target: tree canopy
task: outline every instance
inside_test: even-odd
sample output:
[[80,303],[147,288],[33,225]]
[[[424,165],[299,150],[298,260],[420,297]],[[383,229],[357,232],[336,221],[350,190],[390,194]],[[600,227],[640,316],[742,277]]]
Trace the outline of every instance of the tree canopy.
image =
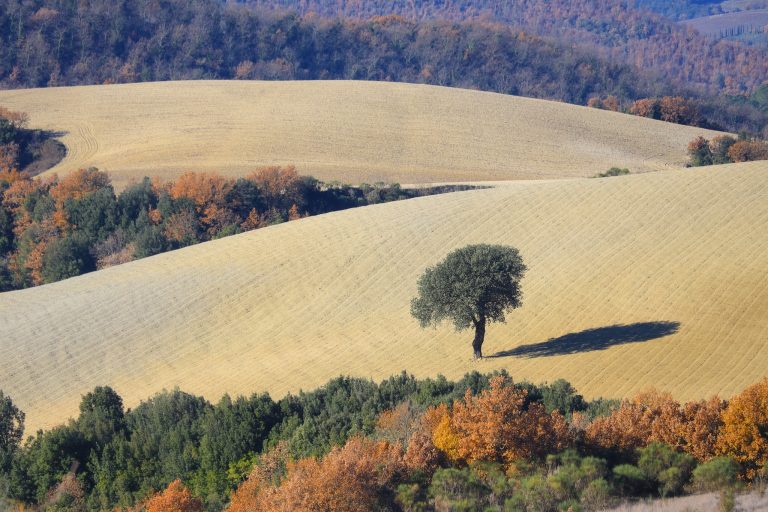
[[504,322],[506,311],[520,307],[522,298],[519,283],[526,270],[517,248],[499,245],[479,244],[464,247],[449,253],[443,261],[435,266],[427,269],[418,281],[418,296],[412,300],[411,313],[420,323],[422,327],[439,324],[443,320],[450,319],[457,330],[461,331],[471,326],[475,327],[474,356],[481,358],[486,322]]

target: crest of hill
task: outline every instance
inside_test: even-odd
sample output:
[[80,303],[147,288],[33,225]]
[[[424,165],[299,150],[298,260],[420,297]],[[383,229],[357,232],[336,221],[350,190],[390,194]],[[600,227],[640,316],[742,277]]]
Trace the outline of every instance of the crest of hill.
[[378,82],[332,81],[265,82],[245,81],[187,81],[0,91],[0,105],[30,113],[30,125],[60,132],[69,153],[61,163],[49,171],[63,174],[75,168],[95,166],[110,173],[117,189],[146,175],[171,179],[185,171],[215,171],[230,175],[242,175],[261,165],[295,164],[302,174],[311,174],[325,181],[417,183],[576,177],[589,176],[613,166],[625,167],[636,173],[682,166],[686,160],[685,147],[698,134],[711,138],[715,132],[561,103],[475,91],[432,86]]
[[[764,376],[768,363],[768,239],[768,170],[764,161],[755,163],[588,180],[519,181],[495,188],[427,197],[312,217],[183,249],[45,286],[0,295],[0,386],[27,414],[29,428],[53,425],[76,413],[80,396],[97,385],[112,384],[130,407],[163,388],[177,387],[215,399],[225,392],[244,393],[267,390],[275,395],[314,387],[341,373],[380,379],[405,369],[420,376],[442,373],[452,378],[471,370],[508,369],[515,378],[539,381],[566,378],[588,396],[624,397],[653,384],[685,400],[718,393],[726,397]],[[408,312],[418,276],[456,247],[480,242],[517,245],[530,270],[523,283],[524,306],[509,315],[507,324],[489,326],[484,353],[499,356],[472,362],[469,333],[454,333],[450,326],[422,330]]]

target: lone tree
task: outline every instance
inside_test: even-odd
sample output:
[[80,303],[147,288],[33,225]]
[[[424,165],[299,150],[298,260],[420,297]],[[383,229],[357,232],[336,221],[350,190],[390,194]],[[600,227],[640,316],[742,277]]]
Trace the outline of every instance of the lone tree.
[[521,294],[519,282],[527,270],[517,249],[510,246],[479,244],[464,247],[451,252],[441,263],[427,269],[418,281],[419,294],[411,302],[411,314],[420,321],[421,326],[436,325],[445,319],[451,319],[458,332],[472,326],[476,329],[472,346],[475,358],[482,358],[482,346],[487,322],[505,322],[505,312],[521,306]]

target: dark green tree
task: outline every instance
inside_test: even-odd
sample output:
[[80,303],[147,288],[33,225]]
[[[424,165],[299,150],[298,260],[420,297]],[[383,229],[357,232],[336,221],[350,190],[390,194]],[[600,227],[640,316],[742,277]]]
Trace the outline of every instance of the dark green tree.
[[7,472],[9,470],[13,455],[18,448],[22,438],[24,427],[24,421],[25,417],[24,413],[15,406],[10,397],[4,395],[0,389],[0,474]]
[[148,226],[141,231],[137,236],[135,241],[136,245],[135,258],[142,258],[162,253],[168,249],[169,245],[168,241],[164,235],[162,228],[159,226]]
[[86,439],[100,449],[104,447],[116,434],[123,431],[125,427],[125,422],[122,398],[110,387],[106,386],[100,386],[83,396],[80,405],[80,413],[77,423],[78,430],[83,434]]
[[93,241],[101,241],[116,229],[118,221],[118,205],[112,187],[108,186],[77,200],[70,199],[65,204],[65,209],[69,220],[78,232],[82,233]]
[[0,145],[8,144],[14,142],[16,138],[17,134],[17,130],[13,123],[4,117],[0,117]]
[[67,237],[55,240],[47,247],[43,256],[42,277],[47,284],[95,270],[95,261],[91,254],[87,237],[77,233]]
[[123,229],[136,228],[141,229],[144,225],[138,226],[134,225],[142,212],[146,217],[146,213],[149,209],[157,207],[158,202],[158,198],[152,187],[150,179],[145,176],[141,182],[130,185],[123,190],[117,200],[118,211],[120,220],[120,224]]
[[712,165],[713,161],[712,153],[709,145],[709,141],[700,136],[690,142],[687,149],[688,154],[690,158],[690,165],[694,167]]
[[1,205],[0,206],[0,255],[10,252],[13,247],[14,236],[13,229],[13,225],[14,221],[12,213]]
[[411,313],[420,322],[421,326],[436,325],[445,319],[451,319],[456,329],[460,331],[474,326],[475,334],[472,345],[475,358],[482,358],[482,350],[487,322],[505,322],[505,312],[521,306],[520,281],[527,270],[517,249],[512,247],[499,245],[478,244],[464,247],[451,252],[441,263],[427,269],[418,281],[418,296],[412,300]]

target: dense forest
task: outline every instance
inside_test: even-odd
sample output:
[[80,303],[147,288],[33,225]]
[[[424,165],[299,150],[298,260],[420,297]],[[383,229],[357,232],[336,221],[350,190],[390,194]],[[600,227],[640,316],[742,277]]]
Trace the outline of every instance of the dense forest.
[[457,0],[412,2],[407,0],[247,0],[251,4],[265,7],[276,4],[302,13],[315,12],[328,16],[370,17],[376,15],[398,14],[411,19],[439,19],[462,20],[481,18],[502,22],[519,30],[598,48],[600,53],[618,63],[633,65],[660,75],[674,83],[687,86],[696,85],[710,90],[731,93],[749,92],[768,80],[768,59],[764,50],[729,41],[715,41],[653,13],[634,8],[634,3],[622,0]]
[[672,20],[679,21],[699,17],[722,14],[724,11],[720,4],[721,0],[634,0],[634,6],[639,9],[650,10]]
[[225,396],[216,404],[178,390],[165,391],[126,411],[120,396],[110,387],[99,387],[83,396],[78,417],[64,425],[31,434],[23,444],[24,413],[0,391],[0,503],[11,509],[29,503],[43,511],[129,510],[136,512],[227,510],[234,512],[293,510],[380,511],[517,510],[523,511],[594,510],[631,497],[672,496],[695,490],[721,490],[726,498],[741,483],[761,481],[768,461],[768,419],[763,405],[768,398],[768,378],[727,401],[716,398],[680,404],[667,393],[650,390],[624,401],[586,400],[563,379],[550,384],[514,383],[506,373],[485,375],[475,372],[454,383],[442,377],[420,380],[404,373],[379,383],[341,376],[315,391],[289,395],[275,402],[267,393],[235,398]]
[[[733,43],[711,43],[658,18],[622,6],[604,10],[606,0],[556,3],[552,8],[540,2],[475,2],[463,8],[464,2],[422,3],[419,21],[393,16],[364,19],[367,15],[389,12],[411,15],[404,2],[360,2],[282,1],[304,14],[268,9],[253,1],[246,6],[209,0],[194,2],[146,0],[125,1],[0,0],[0,87],[29,87],[203,78],[272,79],[344,79],[401,81],[470,88],[584,104],[591,98],[615,96],[623,106],[641,98],[681,95],[697,100],[706,125],[757,134],[768,124],[768,113],[743,100],[736,102],[688,86],[713,79],[710,90],[746,93],[768,78],[768,58]],[[479,14],[494,6],[495,18]],[[314,11],[333,17],[327,19],[317,16]],[[337,18],[338,13],[354,18]]]

